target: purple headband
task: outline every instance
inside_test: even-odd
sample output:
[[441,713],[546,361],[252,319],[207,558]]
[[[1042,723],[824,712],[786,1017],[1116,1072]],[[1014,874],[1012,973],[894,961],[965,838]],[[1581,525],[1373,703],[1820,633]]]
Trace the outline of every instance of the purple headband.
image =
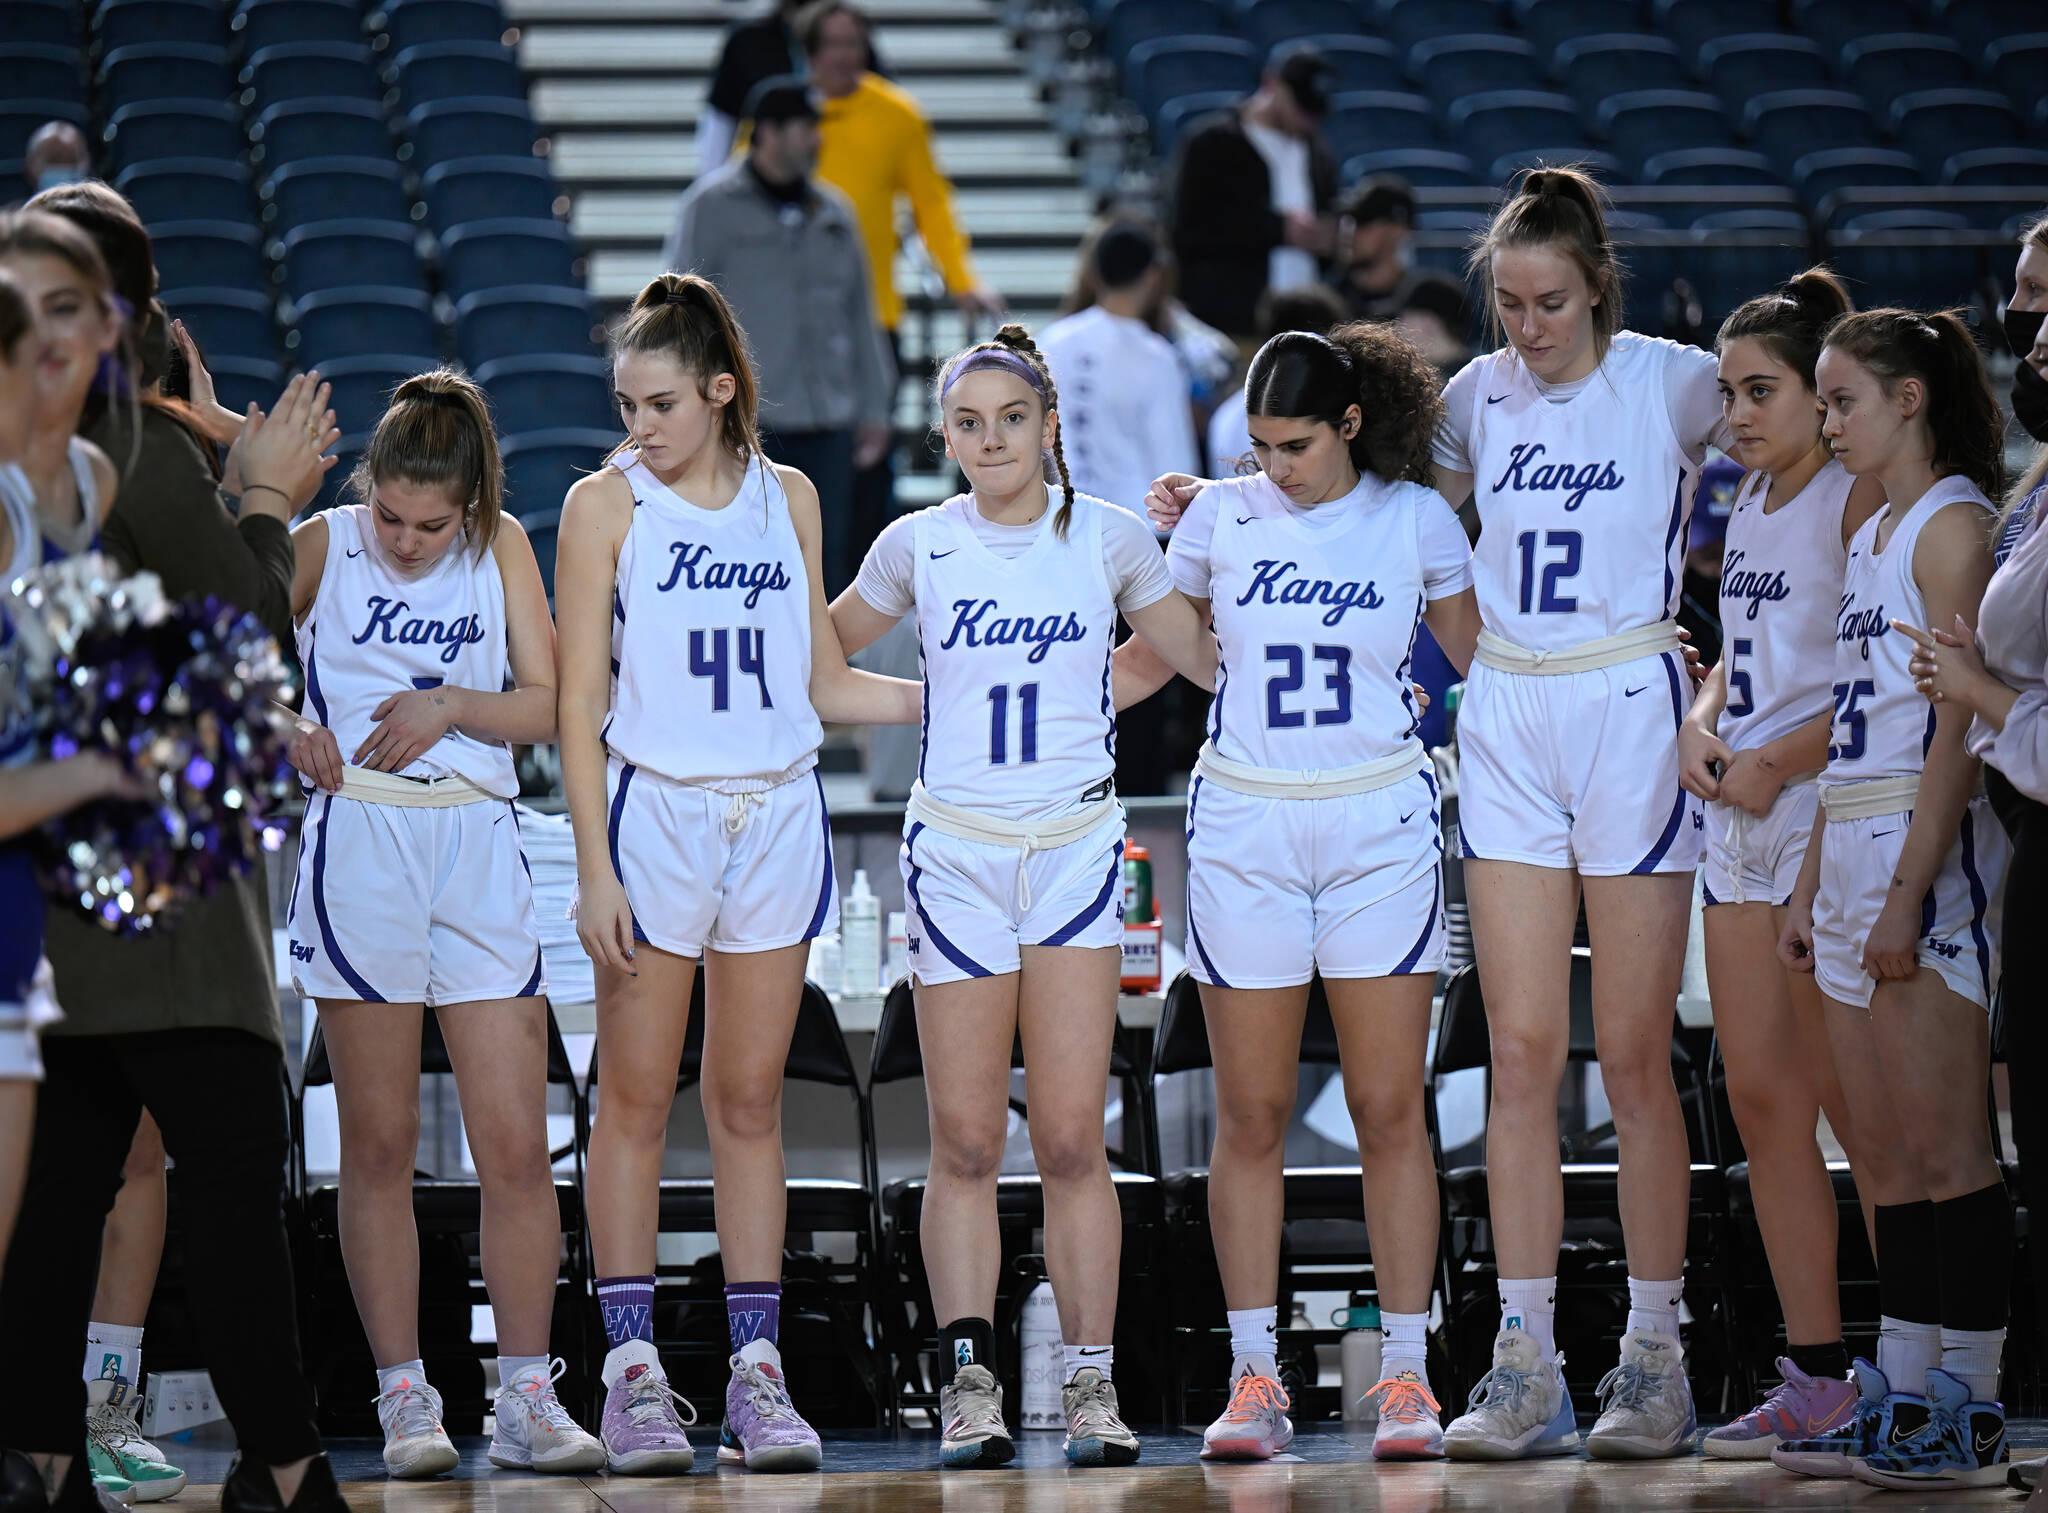
[[971,352],[959,360],[943,384],[940,396],[942,401],[958,381],[968,373],[980,370],[997,369],[1011,373],[1025,381],[1043,400],[1050,402],[1044,383],[1030,364],[1018,354],[1006,348],[983,348]]

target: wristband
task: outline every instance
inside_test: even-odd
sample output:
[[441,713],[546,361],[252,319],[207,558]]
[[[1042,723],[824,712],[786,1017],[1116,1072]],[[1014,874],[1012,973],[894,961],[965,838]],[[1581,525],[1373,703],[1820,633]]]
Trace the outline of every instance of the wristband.
[[289,506],[291,502],[290,494],[274,486],[259,484],[247,484],[242,491],[243,498],[248,492],[265,491],[277,494],[280,498],[284,498]]

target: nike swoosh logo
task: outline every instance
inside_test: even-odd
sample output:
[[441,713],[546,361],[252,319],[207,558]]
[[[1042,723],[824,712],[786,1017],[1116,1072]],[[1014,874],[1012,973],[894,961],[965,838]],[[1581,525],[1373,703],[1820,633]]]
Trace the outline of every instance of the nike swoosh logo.
[[1249,522],[1254,518],[1253,516],[1237,517],[1237,523],[1241,525]]
[[1973,1434],[1973,1447],[1980,1461],[1985,1460],[1994,1455],[2003,1437],[2003,1430],[1994,1432],[1988,1441],[1982,1437]]
[[936,552],[930,553],[930,560],[938,560],[944,557],[952,555],[960,549],[956,548],[943,552]]
[[1502,402],[1511,395],[1494,396],[1487,399],[1487,405],[1493,405]]
[[1636,688],[1625,690],[1625,697],[1633,697],[1647,690],[1649,685],[1643,685]]
[[346,556],[351,559],[361,556],[363,549],[354,549],[346,552]]
[[1109,1354],[1112,1347],[1079,1347],[1077,1353],[1083,1356],[1097,1356]]
[[1873,833],[1871,839],[1882,838],[1896,832],[1895,828],[1887,831]]
[[1407,814],[1402,816],[1399,822],[1405,824],[1409,822],[1417,811],[1412,810]]

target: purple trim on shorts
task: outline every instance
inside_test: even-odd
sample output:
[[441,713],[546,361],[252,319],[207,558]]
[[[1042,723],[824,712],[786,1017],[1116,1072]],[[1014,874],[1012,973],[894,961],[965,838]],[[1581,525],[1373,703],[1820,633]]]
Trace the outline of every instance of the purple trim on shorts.
[[[1187,891],[1186,913],[1188,936],[1212,984],[1226,988],[1230,986],[1216,969],[1201,939],[1194,915],[1191,879]],[[1194,837],[1197,806],[1202,779],[1197,775],[1192,784],[1189,793],[1187,839],[1191,843]]]
[[[1686,810],[1687,793],[1680,787],[1671,814],[1662,835],[1650,852],[1632,871],[1631,875],[1645,875],[1653,873],[1668,851],[1679,833]],[[1674,709],[1675,725],[1683,721],[1684,705],[1679,673],[1673,664],[1674,653],[1667,652],[1658,658],[1667,674]]]
[[1121,862],[1126,843],[1120,839],[1115,845],[1113,859],[1102,888],[1094,900],[1069,922],[1039,944],[1045,946],[1063,946],[1101,913],[1120,882],[1121,874]]
[[814,915],[801,939],[806,941],[816,938],[822,931],[832,894],[835,877],[829,814],[826,806],[821,777],[814,767],[813,772],[819,798],[821,819],[824,835],[823,879]]
[[1439,895],[1441,891],[1440,885],[1438,891],[1432,894],[1429,916],[1423,931],[1409,952],[1389,975],[1410,975],[1416,971],[1416,965],[1436,929],[1439,913]]
[[1977,868],[1973,818],[1967,807],[1961,823],[1961,866],[1970,887],[1973,911],[1971,925],[1972,935],[1977,953],[1982,985],[1988,1002],[1992,989],[1990,974],[1991,954],[1983,924],[1988,904],[1987,893]]
[[[634,764],[624,763],[621,768],[619,781],[610,811],[608,825],[608,841],[615,874],[623,888],[624,884],[619,847],[619,837],[623,808],[630,782],[637,769]],[[652,944],[642,929],[632,908],[629,900],[629,914],[635,939]]]
[[322,804],[313,864],[312,889],[314,910],[322,940],[334,965],[345,981],[358,992],[363,1001],[384,1002],[389,1000],[374,990],[346,959],[332,930],[326,903],[324,882],[328,827],[331,815],[332,795],[321,794]]
[[905,840],[905,854],[909,867],[906,890],[933,943],[947,959],[973,977],[989,977],[995,974],[968,956],[939,930],[923,904],[917,887],[922,871],[914,861],[913,851],[915,839],[926,827],[920,822],[914,822]]

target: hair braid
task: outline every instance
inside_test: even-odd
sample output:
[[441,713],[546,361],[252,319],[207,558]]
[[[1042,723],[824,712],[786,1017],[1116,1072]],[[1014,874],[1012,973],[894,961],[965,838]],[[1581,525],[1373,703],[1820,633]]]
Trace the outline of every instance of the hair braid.
[[1046,481],[1059,483],[1062,499],[1053,521],[1054,532],[1063,541],[1067,536],[1071,521],[1075,494],[1064,455],[1062,434],[1058,416],[1058,391],[1047,362],[1024,326],[1010,322],[999,328],[991,340],[976,344],[955,355],[941,368],[935,388],[942,394],[948,377],[959,363],[977,351],[1002,350],[1013,353],[1030,366],[1045,397],[1046,408],[1053,421],[1053,439],[1050,451],[1050,472]]

